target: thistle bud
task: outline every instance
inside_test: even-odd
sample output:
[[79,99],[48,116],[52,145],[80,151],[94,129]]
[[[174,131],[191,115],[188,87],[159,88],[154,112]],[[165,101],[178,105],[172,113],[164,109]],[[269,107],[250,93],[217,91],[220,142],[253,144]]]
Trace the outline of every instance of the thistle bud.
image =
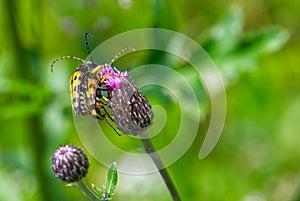
[[130,78],[127,72],[121,72],[115,69],[113,74],[110,66],[106,66],[107,70],[104,70],[104,77],[107,71],[111,76],[106,79],[105,83],[108,88],[109,103],[113,117],[119,129],[126,134],[137,135],[143,132],[152,125],[154,116],[151,105],[146,98],[141,92],[133,83]]
[[59,147],[59,149],[55,150],[55,151],[52,158],[52,169],[54,172],[56,177],[60,179],[65,182],[75,182],[80,180],[86,176],[89,165],[89,162],[87,157],[81,148],[75,146],[71,144],[72,145],[64,145]]

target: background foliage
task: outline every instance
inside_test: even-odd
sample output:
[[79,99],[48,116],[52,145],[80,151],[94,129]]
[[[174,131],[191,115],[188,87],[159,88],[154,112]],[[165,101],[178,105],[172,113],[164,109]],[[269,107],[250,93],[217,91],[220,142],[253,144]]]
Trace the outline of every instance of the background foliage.
[[[63,62],[56,66],[54,75],[49,72],[52,59],[65,55],[72,55],[84,58],[87,56],[82,34],[89,31],[95,35],[91,43],[92,48],[114,35],[133,29],[153,27],[170,29],[187,35],[203,46],[214,60],[222,73],[227,89],[227,118],[223,134],[217,146],[209,156],[203,160],[198,160],[198,154],[209,118],[203,119],[197,138],[186,154],[169,169],[184,200],[241,200],[245,201],[256,200],[293,201],[300,200],[299,146],[300,86],[299,34],[300,30],[299,17],[300,4],[298,0],[284,1],[277,0],[271,1],[232,1],[154,0],[123,0],[113,1],[101,0],[49,1],[27,0],[23,1],[9,0],[0,0],[0,31],[2,38],[0,42],[0,133],[0,200],[6,201],[73,200],[85,200],[83,196],[78,190],[65,187],[63,183],[55,179],[50,167],[50,158],[54,149],[60,144],[67,143],[81,144],[73,123],[68,94],[68,80],[78,62],[74,61]],[[114,200],[171,200],[158,174],[141,179],[133,178],[121,177]],[[88,179],[101,186],[105,178],[106,168],[92,160],[92,165]],[[167,133],[172,133],[177,119],[169,116]],[[165,140],[156,140],[154,144],[158,147],[165,145]],[[209,108],[203,106],[203,113],[209,117]],[[122,147],[128,147],[127,140],[122,138]],[[159,63],[163,58],[149,57]],[[150,101],[160,101],[148,95]],[[121,141],[118,137],[112,137],[114,141]],[[180,113],[174,112],[174,117]]]

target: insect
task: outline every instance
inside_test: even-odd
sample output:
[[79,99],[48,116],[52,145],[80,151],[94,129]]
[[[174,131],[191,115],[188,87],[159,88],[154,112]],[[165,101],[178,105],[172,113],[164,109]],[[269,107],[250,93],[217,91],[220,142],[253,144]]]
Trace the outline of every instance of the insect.
[[[108,114],[108,113],[105,107],[109,101],[110,97],[110,89],[106,87],[104,83],[108,78],[113,77],[119,76],[118,73],[115,72],[112,67],[114,61],[120,57],[123,53],[130,50],[135,51],[135,49],[128,47],[123,49],[119,52],[115,56],[111,61],[110,63],[102,65],[98,65],[97,67],[92,70],[92,73],[96,73],[96,77],[98,81],[98,86],[96,89],[96,113],[98,114],[98,118],[102,121],[103,117],[107,117],[105,115],[101,114],[101,109],[104,110],[105,113]],[[111,71],[107,74],[103,76],[103,75],[105,68],[110,70]],[[107,92],[108,97],[104,96],[103,96],[102,92],[104,91],[108,91]],[[110,115],[107,115],[109,118],[114,121]],[[102,101],[105,100],[105,102]]]
[[[91,70],[95,69],[98,65],[94,63],[91,58],[91,61],[86,61],[80,58],[72,56],[64,56],[59,58],[58,58],[52,62],[51,66],[51,70],[53,73],[53,65],[57,62],[64,59],[73,59],[78,60],[83,62],[83,64],[77,67],[72,75],[70,79],[70,94],[72,107],[74,112],[77,116],[81,114],[85,116],[90,116],[95,119],[97,118],[97,114],[95,108],[96,89],[98,85],[98,82],[94,74],[91,73]],[[90,56],[90,50],[88,44],[87,36],[92,34],[86,32],[85,36],[86,46]]]
[[[85,41],[87,50],[90,57],[90,61],[86,61],[83,59],[73,56],[64,56],[56,59],[52,62],[51,66],[51,70],[53,73],[53,67],[55,63],[61,60],[68,59],[72,59],[84,62],[76,68],[70,79],[70,96],[71,100],[72,108],[74,112],[77,116],[81,115],[91,117],[94,119],[105,120],[114,130],[118,134],[116,130],[108,120],[108,118],[114,122],[113,118],[109,114],[106,109],[108,99],[101,93],[107,90],[103,87],[104,81],[111,75],[101,76],[105,65],[99,65],[93,62],[88,42],[87,36],[93,36],[89,33],[85,33]],[[130,48],[125,48],[116,55],[109,64],[104,64],[111,66],[114,61],[124,52]]]

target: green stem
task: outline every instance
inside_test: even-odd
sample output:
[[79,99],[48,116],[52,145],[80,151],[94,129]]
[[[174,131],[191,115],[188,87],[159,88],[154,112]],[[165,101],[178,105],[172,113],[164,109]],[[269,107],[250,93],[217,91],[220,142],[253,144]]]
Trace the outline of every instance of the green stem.
[[181,201],[181,199],[177,190],[167,170],[161,160],[154,147],[147,134],[148,133],[142,133],[141,135],[140,133],[142,143],[143,143],[147,153],[148,153],[151,158],[158,169],[160,174],[164,181],[173,199],[173,201]]
[[88,197],[90,200],[95,201],[105,201],[105,199],[99,199],[88,187],[83,179],[77,182],[77,183],[79,186],[84,195]]

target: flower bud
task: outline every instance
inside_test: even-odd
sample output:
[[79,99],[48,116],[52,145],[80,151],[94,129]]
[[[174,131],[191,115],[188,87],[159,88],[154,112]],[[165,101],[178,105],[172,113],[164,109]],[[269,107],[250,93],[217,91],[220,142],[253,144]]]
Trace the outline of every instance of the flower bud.
[[86,155],[82,150],[82,149],[71,144],[72,145],[64,145],[59,147],[59,149],[55,150],[55,151],[52,158],[52,169],[54,172],[56,177],[60,179],[65,182],[75,182],[80,180],[86,176],[89,165],[89,163],[88,159]]
[[[127,72],[121,72],[115,69],[113,74],[112,69],[104,70],[104,77],[107,71],[111,75],[106,79],[105,83],[108,88],[108,93],[109,103],[114,120],[120,130],[126,134],[137,135],[143,132],[152,125],[154,116],[151,105],[146,98],[141,92],[133,83],[130,78]],[[110,66],[106,66],[106,68],[110,68]]]

